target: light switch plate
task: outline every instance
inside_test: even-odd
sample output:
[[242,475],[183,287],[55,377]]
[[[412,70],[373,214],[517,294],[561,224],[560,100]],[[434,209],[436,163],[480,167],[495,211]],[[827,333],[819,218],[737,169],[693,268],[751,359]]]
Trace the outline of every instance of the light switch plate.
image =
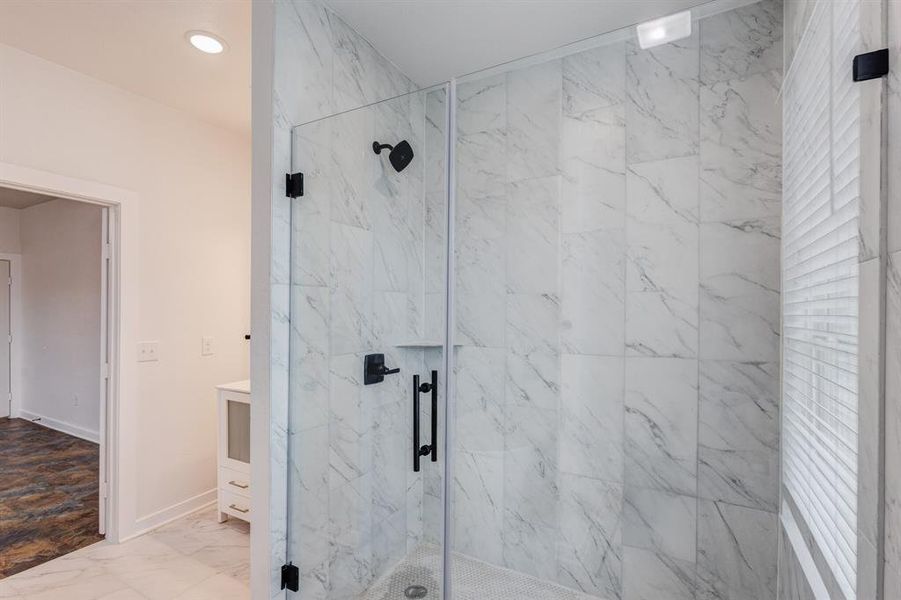
[[148,342],[140,342],[138,345],[138,362],[155,362],[159,360],[159,342],[153,341]]
[[212,337],[206,336],[202,338],[202,343],[201,356],[210,356],[214,354],[214,338]]

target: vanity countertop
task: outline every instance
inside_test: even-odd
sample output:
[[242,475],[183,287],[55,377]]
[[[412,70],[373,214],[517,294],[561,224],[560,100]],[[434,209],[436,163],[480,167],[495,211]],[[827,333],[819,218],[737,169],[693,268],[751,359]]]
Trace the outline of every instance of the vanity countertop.
[[225,391],[229,391],[239,393],[250,394],[250,380],[244,380],[223,384],[217,385],[216,389]]

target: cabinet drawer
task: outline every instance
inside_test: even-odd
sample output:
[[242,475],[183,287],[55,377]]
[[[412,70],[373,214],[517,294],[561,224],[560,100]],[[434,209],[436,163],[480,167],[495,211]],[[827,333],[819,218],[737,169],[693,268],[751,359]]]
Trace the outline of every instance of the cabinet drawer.
[[219,489],[219,501],[220,511],[232,516],[248,522],[251,522],[250,499],[251,498],[235,494],[227,490]]
[[225,467],[220,467],[219,472],[220,488],[226,491],[248,498],[250,497],[250,473],[243,472]]

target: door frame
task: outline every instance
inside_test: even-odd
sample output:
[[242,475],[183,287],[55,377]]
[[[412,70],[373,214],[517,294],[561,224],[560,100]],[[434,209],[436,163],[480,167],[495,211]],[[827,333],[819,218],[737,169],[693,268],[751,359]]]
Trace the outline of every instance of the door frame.
[[136,258],[132,247],[137,221],[138,195],[129,190],[0,161],[0,187],[36,193],[100,206],[104,208],[103,228],[108,234],[108,244],[102,244],[104,265],[108,259],[108,278],[102,276],[101,303],[106,316],[101,319],[101,346],[98,350],[101,361],[100,389],[101,393],[100,452],[100,479],[98,492],[101,518],[98,527],[110,542],[116,543],[129,536],[134,526],[134,504],[137,478],[134,469],[133,443],[122,443],[126,440],[134,440],[133,402],[123,405],[120,401],[123,389],[130,389],[136,378],[128,359],[133,357],[127,349],[135,347],[134,333],[127,324],[134,321],[137,301],[136,277],[127,277]]
[[20,339],[15,333],[20,330],[21,318],[20,285],[21,277],[21,254],[0,253],[0,261],[8,261],[10,265],[10,272],[11,284],[9,288],[10,298],[10,333],[12,337],[12,342],[10,346],[10,382],[9,413],[11,417],[18,413],[21,402],[18,392],[21,387],[21,367],[19,363],[20,351],[19,343]]

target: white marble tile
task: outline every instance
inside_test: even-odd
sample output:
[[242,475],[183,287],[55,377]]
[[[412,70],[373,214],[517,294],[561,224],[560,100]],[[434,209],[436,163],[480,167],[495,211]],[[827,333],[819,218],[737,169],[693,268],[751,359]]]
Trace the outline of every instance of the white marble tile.
[[412,91],[416,87],[404,75],[340,18],[333,13],[328,13],[332,36],[331,43],[334,47],[334,59],[333,77],[335,108],[338,112],[381,101]]
[[379,168],[378,157],[373,155],[371,145],[373,133],[373,111],[367,108],[355,110],[331,118],[331,146],[334,163],[329,172],[331,182],[329,215],[333,222],[366,229],[370,228],[370,216],[371,208],[368,198],[373,194]]
[[504,411],[504,399],[505,387],[502,375],[505,368],[505,350],[500,348],[459,347],[456,356],[456,377],[455,381],[456,399],[456,407],[455,442],[458,449],[471,452],[484,451],[504,451],[504,433],[506,426]]
[[427,192],[446,191],[447,147],[447,92],[445,88],[425,92],[425,115],[424,152],[422,158],[424,165],[424,187]]
[[[406,505],[407,465],[410,446],[410,435],[411,427],[408,403],[400,400],[401,396],[394,402],[382,405],[373,409],[372,454],[372,477],[373,481],[372,518],[375,524],[394,518],[394,522],[383,527],[383,534],[387,536],[390,529],[397,530],[398,534],[403,533],[401,546],[405,548],[406,542],[404,529],[406,521],[403,512]],[[423,443],[431,443],[426,430]],[[397,523],[398,518],[404,523]]]
[[290,169],[294,172],[299,171],[304,174],[304,187],[306,192],[302,200],[298,199],[289,200],[292,208],[295,226],[312,217],[328,218],[330,213],[331,198],[335,188],[336,151],[333,147],[333,119],[323,119],[294,127],[291,131],[291,145],[285,149],[291,155],[286,157],[290,162]]
[[505,400],[507,404],[550,410],[554,410],[558,407],[561,381],[560,364],[560,354],[556,352],[535,351],[527,354],[508,352],[506,363],[506,381]]
[[377,580],[383,576],[406,556],[406,516],[404,511],[399,511],[388,518],[374,523],[372,535],[373,581]]
[[501,130],[507,127],[507,79],[505,73],[459,84],[457,88],[457,121],[458,135],[466,135],[493,130]]
[[698,306],[659,292],[626,292],[626,356],[677,357],[692,358],[698,356]]
[[622,593],[622,564],[623,556],[621,515],[623,502],[622,485],[568,474],[560,474],[559,539],[557,543],[557,567],[556,580],[563,585],[606,599],[619,599]]
[[781,75],[778,70],[751,75],[745,79],[736,79],[700,86],[700,106],[701,216],[703,221],[747,219],[769,216],[779,216],[781,211],[782,151],[781,104],[779,100]]
[[558,426],[556,411],[527,406],[509,405],[505,407],[506,427],[504,441],[504,485],[505,535],[509,532],[508,523],[512,522],[524,526],[553,531],[556,527],[555,509],[558,499],[557,477],[558,469],[557,462]]
[[175,600],[244,600],[249,597],[250,591],[249,586],[238,580],[223,574],[217,574],[192,587],[181,594],[175,597]]
[[626,546],[624,550],[623,573],[624,587],[622,600],[695,600],[695,565],[693,561],[683,561],[642,549]]
[[701,500],[699,504],[698,563],[698,600],[774,600],[776,591],[777,514],[722,503]]
[[617,42],[563,57],[563,108],[565,116],[579,115],[587,111],[622,103],[625,99],[625,42]]
[[459,198],[456,216],[456,269],[454,282],[456,301],[456,342],[469,345],[504,347],[506,298],[506,246],[505,242],[506,220],[506,198],[502,197],[473,200],[463,197]]
[[[129,587],[139,590],[149,599],[168,600],[176,597],[193,586],[215,575],[216,570],[200,562],[172,551],[171,547],[152,538],[145,537],[137,540],[135,544],[125,547],[117,547],[109,546],[96,552],[92,557],[100,562],[104,568],[114,579],[127,580]],[[78,597],[77,593],[69,592],[62,597]]]
[[372,432],[372,407],[367,403],[362,401],[362,356],[350,354],[331,358],[330,362],[329,445],[329,484],[331,489],[343,487],[371,472],[372,458],[371,454]]
[[625,378],[625,439],[626,486],[651,488],[695,496],[696,488],[698,386],[696,360],[663,358],[626,358]]
[[699,262],[699,229],[696,223],[678,220],[666,222],[648,222],[630,216],[626,234],[627,250],[626,289],[630,292],[658,292],[666,297],[693,307],[698,306]]
[[[327,12],[320,4],[313,2],[287,2],[275,2],[275,33],[276,47],[273,78],[274,90],[289,122],[288,125],[295,125],[323,117],[333,112],[332,89],[332,72],[333,50],[330,40],[330,27]],[[301,70],[296,69],[297,64],[303,64],[305,68]]]
[[481,198],[491,196],[502,196],[505,191],[507,172],[507,135],[506,128],[458,136],[455,151],[457,173],[456,184],[458,197]]
[[453,523],[455,534],[453,538],[454,550],[493,564],[503,564],[503,493],[504,489],[503,466],[504,456],[501,452],[481,453],[458,452],[454,470]]
[[602,229],[621,229],[623,225],[625,194],[625,126],[623,105],[618,105],[585,111],[576,116],[563,117],[560,145],[561,199],[560,231],[566,233],[584,232]]
[[516,182],[509,186],[506,216],[506,239],[507,257],[506,264],[507,290],[512,293],[557,294],[557,281],[559,249],[558,229],[559,223],[559,177],[546,177]]
[[624,366],[622,358],[572,355],[564,354],[562,360],[560,405],[559,468],[561,472],[614,482],[622,482],[624,475],[623,433],[624,413]]
[[[418,286],[422,279],[422,237],[423,227],[421,194],[415,206],[399,193],[393,193],[386,195],[376,193],[369,196],[371,207],[371,229],[373,236],[373,272],[372,279],[374,291],[405,292]],[[415,212],[421,217],[418,224],[411,223],[408,219],[411,212]],[[411,270],[416,278],[412,282],[408,278]]]
[[507,295],[506,320],[506,346],[509,352],[519,355],[529,355],[533,353],[542,353],[553,354],[559,352],[559,338],[558,331],[560,320],[560,301],[554,294],[523,294],[511,293]]
[[768,71],[781,71],[783,63],[783,3],[776,0],[765,0],[702,19],[699,23],[700,30],[701,82],[707,83],[745,77]]
[[695,561],[696,551],[697,517],[697,499],[693,496],[674,494],[657,490],[627,486],[625,490],[623,526],[623,543],[629,546],[640,548],[689,563]]
[[698,463],[699,497],[776,512],[778,503],[779,471],[778,363],[742,363],[702,360],[700,366],[699,451]]
[[558,174],[558,167],[562,103],[562,61],[557,60],[525,68],[507,73],[507,156],[508,162],[507,175],[510,182]]
[[701,228],[701,290],[700,321],[701,357],[720,360],[753,361],[778,361],[779,343],[780,251],[779,224],[777,217],[756,220],[721,223],[702,223]]
[[328,565],[331,558],[331,535],[329,517],[329,428],[325,426],[294,433],[291,446],[292,454],[290,463],[292,482],[290,513],[290,525],[289,550],[300,570],[300,576],[310,598],[323,597],[328,588]]
[[556,574],[556,547],[554,541],[555,530],[538,526],[534,522],[522,519],[514,512],[505,510],[504,518],[503,549],[503,563],[505,567],[515,572],[528,573],[542,580],[552,580]]
[[323,287],[291,286],[291,366],[289,374],[290,382],[290,428],[296,432],[328,424],[329,356],[329,290]]
[[576,354],[586,354],[620,356],[624,353],[625,333],[625,289],[624,237],[621,231],[602,231],[596,231],[561,235],[560,241],[561,263],[559,341],[563,351]]
[[632,163],[697,154],[698,146],[698,82],[699,66],[698,35],[696,31],[688,38],[646,50],[641,50],[636,42],[628,42],[626,48],[626,80],[627,98],[626,108],[628,163]]
[[629,165],[627,176],[628,195],[627,200],[627,214],[629,218],[640,222],[653,223],[697,223],[699,216],[699,200],[698,185],[699,163],[696,155]]
[[331,352],[333,356],[362,351],[371,339],[371,306],[373,282],[372,234],[364,229],[333,223],[331,227],[331,255],[330,259],[332,275],[330,286],[330,308]]
[[[422,268],[420,275],[423,280],[423,287],[426,293],[437,293],[444,292],[446,284],[446,258],[447,204],[445,191],[426,193],[424,205],[424,255],[421,260]],[[408,277],[411,287],[415,287],[417,282],[411,272]]]

